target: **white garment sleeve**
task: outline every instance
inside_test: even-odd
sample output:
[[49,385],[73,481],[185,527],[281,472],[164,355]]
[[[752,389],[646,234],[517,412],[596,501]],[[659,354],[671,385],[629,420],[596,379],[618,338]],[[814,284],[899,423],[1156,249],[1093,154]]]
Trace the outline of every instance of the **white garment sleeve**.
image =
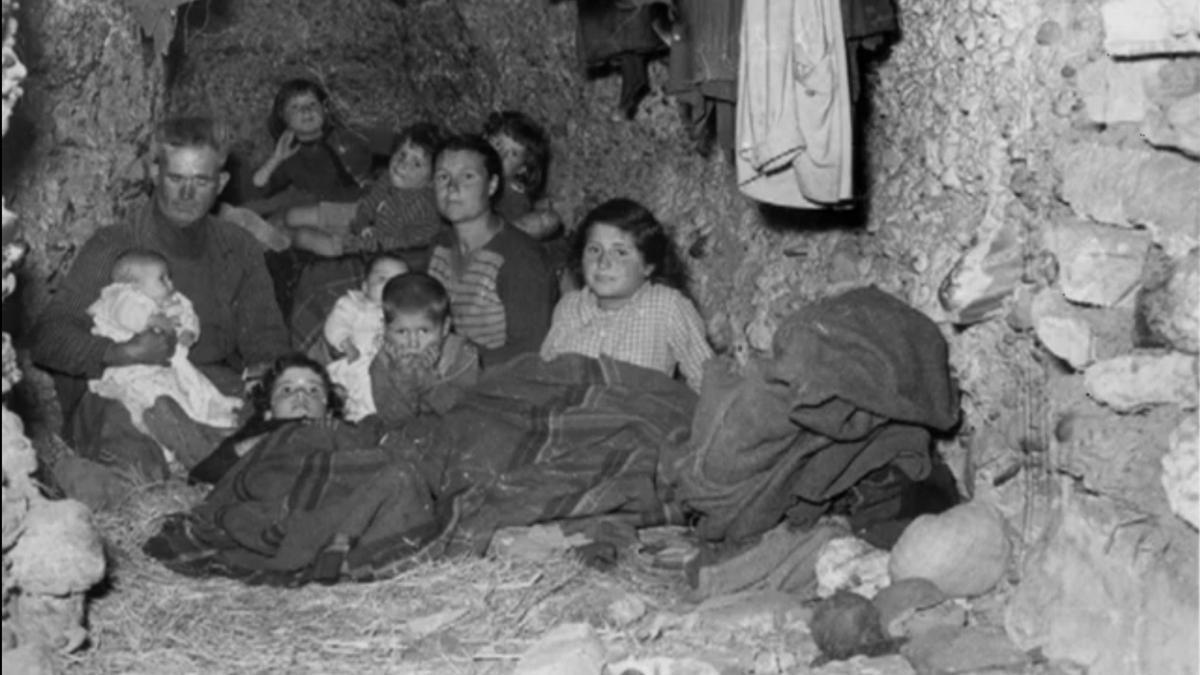
[[103,288],[99,297],[88,309],[88,313],[93,317],[94,323],[91,333],[120,342],[124,342],[146,329],[150,317],[159,310],[157,303],[127,283],[113,283]]
[[349,339],[353,336],[356,323],[356,319],[359,309],[353,295],[347,294],[339,298],[327,318],[324,325],[324,335],[328,344],[336,349],[340,349],[345,340]]
[[176,322],[176,333],[191,332],[198,338],[200,334],[200,322],[193,305],[188,298],[181,293],[176,291],[162,309],[166,316]]

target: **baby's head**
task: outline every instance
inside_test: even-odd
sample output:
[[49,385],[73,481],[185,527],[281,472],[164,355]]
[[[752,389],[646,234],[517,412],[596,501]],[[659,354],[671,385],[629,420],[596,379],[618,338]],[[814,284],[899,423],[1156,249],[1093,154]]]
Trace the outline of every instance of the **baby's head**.
[[401,357],[425,354],[432,364],[440,355],[442,344],[450,329],[450,301],[447,291],[441,283],[427,274],[419,272],[410,272],[390,279],[383,292],[383,306],[385,322],[384,346],[392,355]]
[[402,260],[393,256],[384,254],[373,259],[368,266],[362,290],[373,302],[378,303],[382,301],[383,290],[389,280],[408,271],[408,265]]
[[550,155],[550,141],[543,128],[529,116],[519,111],[493,112],[485,122],[483,134],[500,155],[503,163],[503,174],[506,182],[535,201],[540,197],[545,188]]
[[406,128],[398,135],[389,165],[389,177],[392,185],[398,188],[420,188],[432,185],[433,169],[433,160],[444,138],[442,131],[437,125],[430,123],[416,123]]
[[143,249],[132,249],[120,254],[114,263],[111,274],[111,282],[129,283],[139,291],[158,303],[162,303],[174,293],[174,288],[166,258],[154,251]]

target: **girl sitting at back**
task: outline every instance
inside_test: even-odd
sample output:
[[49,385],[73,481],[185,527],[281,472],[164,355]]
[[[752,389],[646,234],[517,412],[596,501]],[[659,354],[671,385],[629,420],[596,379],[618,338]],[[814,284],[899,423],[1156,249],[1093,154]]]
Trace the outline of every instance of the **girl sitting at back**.
[[320,229],[300,226],[295,231],[294,245],[322,255],[335,256],[351,253],[375,253],[386,252],[403,255],[411,267],[424,268],[424,255],[442,226],[432,182],[434,156],[444,136],[435,124],[417,123],[406,128],[398,136],[386,175],[379,177],[358,204],[346,236],[338,236]]
[[677,367],[689,385],[699,392],[703,363],[714,355],[705,337],[705,327],[692,301],[684,293],[685,271],[662,224],[646,208],[634,201],[620,198],[607,201],[588,213],[577,230],[573,263],[581,267],[585,287],[566,294],[555,308],[551,326],[541,349],[541,358],[549,360],[562,353],[577,353],[592,357],[605,356],[673,375]]
[[408,271],[407,265],[395,257],[384,255],[375,259],[367,270],[367,275],[360,289],[350,290],[338,300],[325,322],[324,333],[327,344],[343,356],[328,364],[328,372],[333,381],[345,389],[346,396],[345,417],[351,421],[357,421],[374,412],[369,370],[372,361],[379,350],[384,330],[384,317],[382,301],[383,290],[389,280]]
[[329,108],[329,95],[322,86],[310,80],[299,78],[285,82],[277,92],[269,121],[269,129],[276,142],[273,152],[253,175],[252,183],[270,198],[253,203],[251,208],[265,217],[282,216],[288,225],[305,225],[343,231],[353,217],[355,203],[370,179],[374,151],[365,137],[350,130],[341,123]]
[[549,240],[561,232],[561,220],[543,197],[546,185],[550,154],[549,138],[540,125],[527,115],[518,111],[493,112],[484,123],[483,135],[502,158],[504,190],[500,200],[495,206],[495,210],[510,223],[538,240]]

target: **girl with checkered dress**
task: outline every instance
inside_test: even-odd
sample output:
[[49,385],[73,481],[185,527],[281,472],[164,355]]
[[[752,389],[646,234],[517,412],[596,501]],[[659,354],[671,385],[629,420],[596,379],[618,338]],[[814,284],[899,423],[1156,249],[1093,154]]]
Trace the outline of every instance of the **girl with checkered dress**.
[[619,197],[605,202],[588,213],[577,230],[572,262],[582,274],[584,288],[565,294],[555,309],[550,330],[540,352],[546,361],[567,352],[596,357],[600,354],[672,375],[678,371],[693,389],[700,390],[703,363],[714,355],[706,339],[704,323],[685,290],[685,271],[662,224],[640,203]]

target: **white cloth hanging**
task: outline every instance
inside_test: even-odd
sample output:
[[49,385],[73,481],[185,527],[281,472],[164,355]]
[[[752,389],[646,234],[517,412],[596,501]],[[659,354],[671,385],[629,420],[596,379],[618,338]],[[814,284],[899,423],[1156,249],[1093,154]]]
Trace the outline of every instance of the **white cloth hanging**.
[[745,0],[741,30],[736,137],[736,163],[740,191],[755,200],[787,207],[826,208],[852,197],[852,130],[847,63],[840,0]]

